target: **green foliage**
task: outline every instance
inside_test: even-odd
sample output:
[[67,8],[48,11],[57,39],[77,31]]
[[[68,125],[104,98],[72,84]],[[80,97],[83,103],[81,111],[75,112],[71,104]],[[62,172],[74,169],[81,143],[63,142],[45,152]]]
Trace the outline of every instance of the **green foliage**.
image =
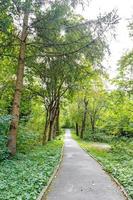
[[[100,133],[106,133],[108,140],[111,135],[118,136],[122,136],[133,137],[133,114],[132,110],[133,104],[133,100],[131,94],[130,96],[125,92],[119,89],[114,90],[110,92],[107,92],[106,89],[103,89],[104,85],[102,87],[102,85],[97,87],[97,85],[96,80],[93,85],[91,85],[91,81],[90,79],[89,83],[85,82],[86,84],[82,90],[82,88],[78,91],[76,91],[75,97],[67,110],[71,110],[71,115],[69,114],[70,119],[74,122],[78,122],[80,128],[80,126],[81,126],[84,108],[83,103],[83,98],[85,97],[88,101],[87,111],[86,126],[86,133],[85,137],[89,137],[94,138],[100,137]],[[92,130],[92,124],[93,125],[93,129],[95,130]],[[93,133],[91,137],[91,134],[88,133]],[[102,139],[104,137],[101,137],[101,141]]]
[[122,92],[118,90],[114,91],[113,91],[109,94],[106,105],[108,105],[107,106],[104,112],[101,117],[101,121],[99,121],[99,127],[112,135],[112,134],[122,136],[132,137],[133,135],[133,120],[132,107],[133,103],[132,99],[129,98],[128,95],[127,95]]
[[0,135],[3,134],[4,134],[8,131],[11,118],[11,115],[0,115]]
[[96,132],[94,135],[91,131],[91,129],[89,133],[88,134],[87,130],[84,136],[84,140],[97,142],[106,143],[110,142],[116,137],[114,136],[113,135],[101,132]]
[[66,128],[74,128],[74,120],[72,120],[72,118],[73,112],[71,111],[75,111],[71,109],[74,109],[74,104],[70,104],[70,102],[66,100],[61,104],[63,105],[61,110],[60,117],[60,123],[61,127]]
[[0,162],[8,158],[10,153],[7,147],[6,148],[7,137],[3,135],[0,135]]
[[11,121],[11,116],[9,115],[0,115],[0,162],[3,160],[8,158],[9,154],[9,152],[6,146],[7,141],[7,137],[6,134],[9,129],[10,119]]
[[35,148],[39,145],[41,145],[42,138],[41,134],[33,132],[32,133],[29,129],[28,131],[27,128],[24,128],[23,125],[19,130],[17,143],[18,151],[25,154],[26,153],[30,151],[30,150]]
[[30,152],[25,153],[27,154],[18,153],[15,158],[14,158],[10,160],[6,160],[1,163],[0,164],[0,199],[5,200],[13,199],[14,200],[20,199],[31,200],[35,200],[40,192],[44,186],[46,186],[49,179],[54,169],[58,163],[60,158],[63,142],[60,137],[54,141],[50,142],[46,145],[41,147],[38,146],[32,150],[31,148]]

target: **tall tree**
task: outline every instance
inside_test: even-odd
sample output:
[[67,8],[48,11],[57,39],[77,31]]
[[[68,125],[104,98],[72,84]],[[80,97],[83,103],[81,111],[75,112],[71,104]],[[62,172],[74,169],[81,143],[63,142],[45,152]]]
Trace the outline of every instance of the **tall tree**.
[[84,108],[82,120],[81,128],[80,137],[83,139],[85,129],[86,125],[87,114],[88,110],[88,101],[86,97],[84,97],[83,104],[84,104]]
[[[34,55],[39,60],[45,59],[45,63],[47,66],[47,61],[56,61],[59,57],[67,63],[71,60],[71,56],[75,55],[75,63],[72,64],[79,64],[77,61],[78,56],[83,54],[88,57],[89,52],[84,49],[91,48],[92,52],[89,56],[92,61],[94,60],[96,50],[97,51],[101,51],[101,54],[97,54],[102,56],[103,50],[102,46],[104,42],[103,41],[104,33],[108,28],[113,26],[117,21],[117,17],[115,12],[112,12],[105,16],[101,17],[96,20],[87,21],[83,20],[81,16],[72,15],[66,19],[64,14],[64,16],[59,23],[58,18],[58,13],[68,13],[68,4],[69,7],[74,6],[76,1],[49,1],[45,4],[48,9],[41,7],[42,1],[32,1],[28,0],[24,1],[18,0],[19,1],[14,0],[9,2],[12,4],[11,9],[8,9],[7,12],[12,19],[14,23],[15,29],[13,33],[14,38],[17,38],[15,45],[19,47],[19,54],[17,72],[16,87],[13,101],[12,114],[12,119],[10,129],[8,144],[9,149],[13,156],[16,152],[16,142],[17,130],[19,121],[20,109],[20,103],[23,85],[25,67],[30,60],[30,56],[26,54],[26,49],[28,49],[28,53],[30,54],[31,49],[40,54],[36,55],[31,54],[33,59]],[[12,52],[8,52],[3,51],[0,55],[5,53],[7,57],[8,56],[13,57]],[[47,19],[47,10],[51,13],[54,10],[53,14],[50,19]],[[57,5],[63,4],[67,9],[64,11]],[[78,37],[82,35],[84,25],[86,27],[84,30],[84,37]],[[20,19],[19,24],[15,12],[19,15]],[[89,31],[94,34],[88,36]],[[20,30],[22,21],[23,23],[21,32]],[[67,36],[66,39],[62,36],[65,34]],[[45,21],[42,15],[46,16]],[[29,33],[29,40],[26,39]],[[59,107],[56,100],[56,107]],[[69,82],[69,78],[67,78],[67,83]],[[29,26],[28,20],[31,24]],[[92,27],[88,30],[88,27]],[[55,37],[59,39],[55,40]],[[62,84],[64,89],[64,82],[63,84]],[[56,116],[59,114],[53,114]],[[16,54],[18,51],[18,47],[17,49]],[[33,20],[36,18],[38,20]],[[53,24],[53,20],[54,22],[54,27]],[[30,16],[30,12],[32,13]],[[74,30],[72,34],[72,30]],[[4,26],[1,27],[4,28]],[[57,117],[54,118],[57,119]]]
[[25,2],[24,8],[23,21],[22,31],[20,39],[20,46],[18,62],[17,76],[16,81],[15,92],[13,101],[12,114],[12,118],[11,122],[9,135],[8,142],[8,147],[12,155],[15,155],[16,151],[16,140],[18,125],[19,121],[20,107],[20,103],[22,91],[24,74],[25,59],[26,45],[27,38],[28,34],[28,24],[30,9],[30,2],[31,1],[27,0]]

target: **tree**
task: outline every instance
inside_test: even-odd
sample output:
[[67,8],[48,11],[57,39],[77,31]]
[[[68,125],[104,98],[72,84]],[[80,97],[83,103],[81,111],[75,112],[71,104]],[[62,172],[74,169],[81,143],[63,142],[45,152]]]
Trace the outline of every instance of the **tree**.
[[118,79],[116,82],[117,86],[118,84],[119,89],[123,90],[129,94],[129,96],[132,96],[133,92],[133,52],[131,52],[133,51],[129,52],[122,56],[122,57],[119,62]]
[[[102,58],[105,46],[105,42],[103,40],[103,36],[105,29],[110,25],[105,23],[107,23],[107,19],[111,21],[110,16],[102,17],[100,23],[99,20],[85,23],[81,16],[74,15],[70,8],[66,3],[60,4],[57,3],[52,5],[50,10],[46,13],[39,13],[34,21],[35,29],[37,33],[37,37],[35,41],[31,41],[34,49],[39,44],[37,51],[33,53],[35,62],[33,66],[36,75],[38,75],[42,89],[38,93],[42,96],[46,111],[46,116],[44,132],[44,137],[43,142],[52,139],[54,135],[55,125],[56,118],[58,118],[59,109],[60,105],[60,101],[68,89],[70,90],[78,80],[80,80],[83,71],[87,70],[86,66],[82,64],[87,57],[91,64],[98,61]],[[97,29],[94,34],[90,27],[88,27],[88,23],[91,26],[95,26],[94,29]],[[84,29],[80,28],[84,26]]]
[[86,125],[87,114],[88,110],[88,101],[86,97],[85,96],[83,101],[84,105],[84,111],[83,115],[81,129],[80,136],[83,140],[83,137]]
[[[4,34],[4,38],[2,38],[2,42],[6,40],[6,36],[11,42],[10,46],[13,51],[13,55],[9,47],[3,52],[4,46],[3,47],[0,56],[9,57],[14,59],[18,58],[18,65],[17,69],[15,93],[13,101],[12,113],[12,117],[9,136],[8,145],[10,151],[13,156],[16,152],[16,139],[20,113],[20,101],[22,93],[23,84],[24,80],[24,73],[26,70],[27,66],[32,65],[31,59],[34,57],[38,59],[47,59],[45,64],[53,62],[59,63],[59,59],[60,61],[67,66],[70,65],[67,63],[71,61],[72,65],[71,66],[75,64],[78,65],[77,61],[79,55],[83,55],[88,56],[91,61],[96,61],[95,57],[95,52],[102,52],[97,54],[97,58],[102,56],[103,52],[103,47],[105,44],[103,38],[105,34],[106,30],[112,28],[116,24],[118,19],[116,14],[114,11],[104,16],[100,16],[97,20],[85,21],[81,16],[77,16],[72,13],[71,6],[75,5],[75,1],[60,1],[62,2],[54,1],[47,1],[48,9],[43,8],[40,1],[30,1],[28,0],[24,2],[20,0],[18,1],[12,1],[8,4],[4,2],[5,10],[4,14],[6,14],[7,18],[7,22],[12,19],[13,26],[13,30],[10,30],[11,34]],[[56,14],[58,17],[58,13],[63,15],[63,13],[68,13],[69,11],[71,17],[65,18],[65,14],[64,14],[64,18],[60,19],[60,21],[56,18]],[[47,11],[51,14],[51,20],[50,18],[43,20]],[[63,89],[66,90],[66,86],[69,80],[74,78],[70,75],[71,79],[67,77],[67,79],[65,87],[63,81]],[[54,114],[54,118],[58,119],[59,114]],[[91,49],[91,55],[88,50],[85,54],[85,49]],[[63,5],[65,9],[61,10],[60,4]],[[59,106],[56,98],[56,108],[60,107]],[[54,130],[53,121],[50,129]],[[2,33],[3,35],[4,26],[2,23]],[[23,22],[22,30],[20,30],[21,25],[22,20]],[[60,109],[56,109],[58,112],[54,110],[54,113],[58,113]],[[73,64],[72,62],[72,58],[70,57],[75,57]],[[35,56],[32,52],[37,53]],[[88,27],[92,28],[88,31]],[[60,98],[58,94],[58,102]],[[65,32],[65,37],[62,36]],[[83,32],[83,37],[81,37],[82,33]],[[85,27],[84,31],[83,31],[83,27]],[[17,54],[19,53],[19,59]],[[2,13],[2,18],[4,16]],[[55,37],[57,39],[54,41]]]
[[30,9],[30,1],[26,0],[28,1],[25,1],[24,12],[23,23],[21,35],[20,40],[20,46],[18,62],[17,77],[16,81],[15,92],[13,101],[12,114],[12,118],[11,122],[9,135],[8,142],[8,147],[12,155],[15,155],[16,153],[16,140],[18,124],[19,123],[20,105],[21,94],[22,92],[23,82],[24,72],[25,60],[26,44],[28,32],[28,24]]
[[79,83],[79,87],[78,91],[76,95],[77,106],[77,110],[76,113],[78,113],[77,117],[78,125],[80,128],[80,137],[83,138],[87,126],[91,131],[93,133],[95,133],[96,129],[96,125],[99,119],[103,109],[104,109],[106,104],[105,101],[106,97],[106,93],[102,79],[102,75],[100,75],[98,71],[93,71],[91,68],[90,72],[90,76],[83,80]]

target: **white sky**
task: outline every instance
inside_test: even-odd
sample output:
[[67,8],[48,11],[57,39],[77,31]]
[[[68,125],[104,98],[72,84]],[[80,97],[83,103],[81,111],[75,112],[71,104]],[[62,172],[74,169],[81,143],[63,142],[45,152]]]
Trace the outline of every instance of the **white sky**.
[[113,78],[116,74],[117,62],[123,54],[126,51],[133,48],[133,41],[129,36],[129,32],[127,27],[128,23],[128,19],[132,19],[130,18],[133,17],[133,0],[91,0],[90,6],[88,7],[83,11],[79,7],[77,12],[78,12],[85,16],[85,18],[90,18],[88,19],[95,18],[100,13],[108,12],[115,8],[116,9],[118,9],[118,14],[121,19],[118,25],[117,24],[116,35],[117,35],[116,40],[111,41],[110,44],[111,55],[108,57],[106,59],[103,63],[105,66],[105,67],[109,68],[109,73]]

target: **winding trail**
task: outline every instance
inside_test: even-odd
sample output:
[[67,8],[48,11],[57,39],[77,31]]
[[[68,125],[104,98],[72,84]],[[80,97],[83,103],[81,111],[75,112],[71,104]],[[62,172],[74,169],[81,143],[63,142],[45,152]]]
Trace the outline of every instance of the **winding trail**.
[[43,197],[42,200],[124,200],[126,199],[123,194],[118,187],[105,172],[98,163],[83,150],[81,148],[77,143],[77,142],[72,139],[71,136],[70,130],[66,130],[65,144],[64,151],[64,158],[59,171],[56,178],[53,181],[50,187],[48,192],[47,197]]

